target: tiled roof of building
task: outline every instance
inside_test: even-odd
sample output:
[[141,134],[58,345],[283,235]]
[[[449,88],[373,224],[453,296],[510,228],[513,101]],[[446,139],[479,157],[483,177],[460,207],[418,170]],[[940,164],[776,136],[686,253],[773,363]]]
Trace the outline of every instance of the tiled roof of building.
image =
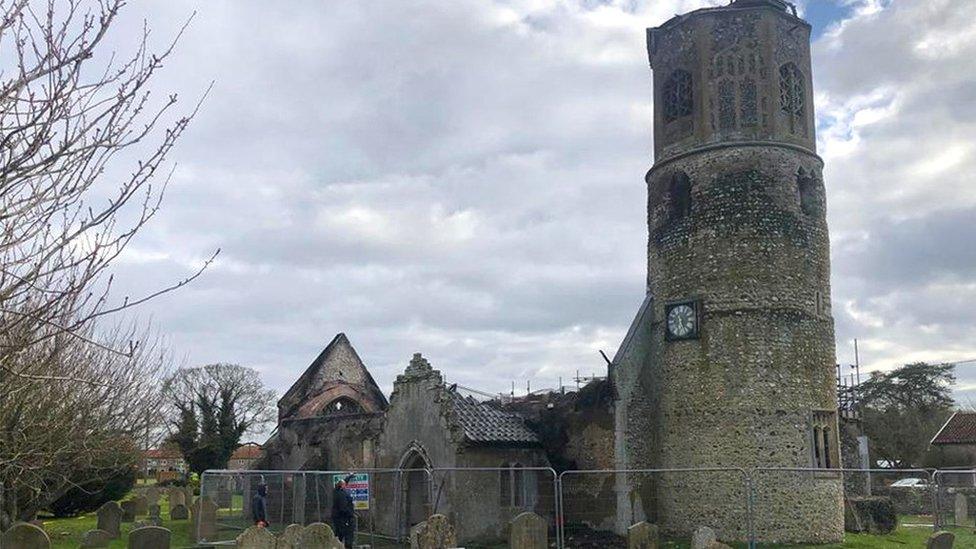
[[976,412],[955,412],[943,426],[931,441],[932,445],[949,445],[953,444],[976,445]]
[[183,457],[179,449],[172,446],[165,446],[161,448],[151,449],[145,451],[145,457],[151,459],[182,459]]
[[246,444],[239,446],[233,453],[230,459],[238,460],[247,459],[260,459],[263,455],[263,450],[260,445],[253,443],[246,443]]
[[465,438],[473,444],[495,444],[534,445],[540,442],[536,434],[527,427],[523,419],[516,415],[502,411],[486,403],[481,403],[470,397],[463,396],[453,391],[449,391],[457,420],[463,430]]

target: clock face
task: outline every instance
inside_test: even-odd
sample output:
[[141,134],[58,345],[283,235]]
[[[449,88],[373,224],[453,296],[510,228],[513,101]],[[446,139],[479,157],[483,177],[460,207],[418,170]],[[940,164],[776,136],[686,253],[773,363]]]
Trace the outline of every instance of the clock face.
[[667,333],[669,339],[675,340],[696,338],[698,334],[698,318],[695,303],[681,303],[669,306],[666,317]]

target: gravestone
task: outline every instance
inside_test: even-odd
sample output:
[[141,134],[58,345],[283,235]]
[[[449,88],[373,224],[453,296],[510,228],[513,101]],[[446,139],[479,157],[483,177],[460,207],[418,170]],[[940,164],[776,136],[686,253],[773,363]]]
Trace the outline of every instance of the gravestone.
[[275,549],[276,545],[276,538],[267,528],[256,526],[250,526],[236,537],[236,547],[239,549]]
[[22,522],[14,525],[5,532],[0,539],[0,546],[4,549],[50,549],[51,545],[50,540],[44,530],[37,526],[26,522]]
[[953,547],[955,537],[953,533],[944,531],[934,533],[930,536],[927,542],[926,549],[952,549]]
[[410,549],[420,549],[421,545],[421,539],[420,541],[421,534],[426,530],[427,524],[425,520],[410,528],[408,540],[409,538]]
[[457,541],[455,532],[453,527],[446,516],[440,514],[436,514],[429,517],[424,528],[418,532],[417,539],[419,549],[437,549],[452,548],[457,546]]
[[128,549],[170,549],[170,543],[171,533],[169,529],[153,526],[148,526],[135,529],[129,533],[127,545]]
[[153,505],[159,503],[160,495],[160,489],[155,486],[150,486],[145,490],[144,494],[147,500],[147,505]]
[[298,524],[289,524],[278,538],[277,549],[300,549],[302,546],[302,540],[304,531],[304,527]]
[[713,543],[716,542],[716,535],[713,529],[706,526],[702,526],[695,530],[692,537],[691,545],[691,549],[710,549]]
[[216,526],[217,508],[213,501],[208,497],[199,497],[194,503],[191,509],[191,516],[192,520],[191,531],[191,538],[195,541],[205,541],[213,539],[216,531]]
[[85,533],[82,539],[81,546],[83,548],[95,548],[108,547],[112,539],[112,535],[103,530],[96,529],[94,530],[90,530]]
[[136,515],[136,502],[131,500],[127,500],[120,503],[121,508],[123,513],[122,516],[122,522],[134,522]]
[[120,529],[123,511],[117,502],[111,501],[102,505],[97,511],[97,524],[96,528],[103,531],[108,532],[111,537],[115,539],[120,537]]
[[187,487],[183,487],[185,504],[189,507],[192,507],[192,505],[195,501],[195,497],[194,488],[190,486],[185,486]]
[[143,516],[147,515],[148,511],[148,502],[146,497],[142,495],[137,495],[131,499],[135,505],[135,512],[136,516]]
[[188,508],[184,505],[177,505],[170,508],[170,520],[187,520],[189,517],[189,512]]
[[514,518],[511,522],[510,528],[509,545],[509,549],[546,549],[548,546],[548,530],[546,521],[540,516],[531,512],[523,512]]
[[328,524],[322,523],[313,523],[303,529],[302,549],[344,549],[343,545],[336,537],[332,529]]
[[177,505],[188,505],[186,498],[185,491],[178,487],[173,486],[169,488],[168,492],[168,496],[169,502],[171,508]]
[[955,516],[955,524],[958,526],[966,525],[968,518],[968,501],[965,495],[961,493],[956,493],[955,496],[954,506]]
[[658,549],[659,545],[659,531],[658,527],[645,521],[642,521],[629,527],[627,532],[628,544],[628,549]]

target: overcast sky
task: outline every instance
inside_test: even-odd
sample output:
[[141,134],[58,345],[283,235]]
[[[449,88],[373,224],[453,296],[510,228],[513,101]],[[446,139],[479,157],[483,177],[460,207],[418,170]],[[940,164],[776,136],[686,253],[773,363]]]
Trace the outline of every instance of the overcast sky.
[[[273,388],[283,392],[337,332],[345,332],[385,391],[418,350],[452,381],[487,390],[555,386],[559,376],[606,372],[598,349],[613,355],[643,297],[646,265],[646,171],[652,163],[651,86],[643,30],[686,10],[728,3],[724,0],[530,0],[370,1],[167,0],[131,4],[112,38],[112,48],[129,49],[144,18],[153,30],[152,43],[160,49],[193,11],[198,12],[154,88],[161,93],[179,92],[186,108],[214,81],[213,91],[171,159],[177,166],[162,211],[124,256],[117,269],[117,294],[141,295],[186,276],[219,246],[219,261],[190,287],[151,302],[139,314],[157,324],[176,353],[192,365],[221,361],[256,367]],[[976,70],[976,2],[956,0],[810,0],[800,7],[815,26],[814,63],[820,151],[826,163],[838,361],[853,362],[852,338],[859,337],[862,364],[873,370],[913,361],[976,359]],[[975,364],[960,369],[963,385],[976,387]]]

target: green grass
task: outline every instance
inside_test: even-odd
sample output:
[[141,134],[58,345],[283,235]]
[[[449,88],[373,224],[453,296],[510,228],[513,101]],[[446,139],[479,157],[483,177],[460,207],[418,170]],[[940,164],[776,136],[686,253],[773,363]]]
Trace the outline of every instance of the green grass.
[[[51,540],[53,549],[78,549],[85,533],[96,528],[97,520],[95,513],[89,513],[73,518],[43,520],[44,528]],[[159,503],[161,507],[162,526],[171,530],[171,548],[193,547],[193,543],[190,540],[190,520],[169,521],[169,506],[166,497],[161,497]],[[128,533],[133,529],[134,523],[122,523],[120,538],[112,541],[109,547],[115,549],[126,549]],[[146,517],[137,517],[137,520],[142,520]]]

